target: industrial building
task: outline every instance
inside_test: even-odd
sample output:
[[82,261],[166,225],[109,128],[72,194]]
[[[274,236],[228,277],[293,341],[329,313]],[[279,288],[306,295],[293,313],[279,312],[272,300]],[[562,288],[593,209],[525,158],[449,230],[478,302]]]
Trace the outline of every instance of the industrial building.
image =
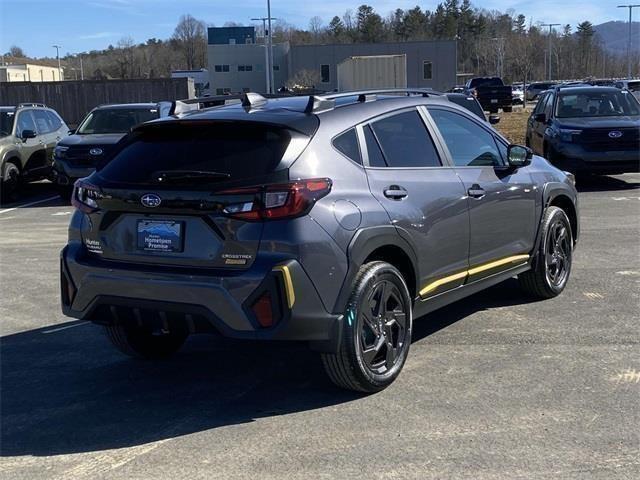
[[[406,86],[442,90],[452,88],[456,83],[457,50],[455,40],[432,41],[307,45],[291,45],[285,42],[273,44],[274,86],[275,90],[300,77],[311,78],[318,84],[310,85],[320,90],[333,91],[338,89],[338,65],[351,57],[402,55],[406,56]],[[212,94],[237,93],[248,91],[266,92],[266,49],[263,43],[256,43],[255,27],[210,27],[208,31],[208,67],[210,78],[210,90]]]
[[10,64],[8,65],[0,65],[0,82],[33,82],[60,81],[64,79],[63,69],[57,67],[33,64]]

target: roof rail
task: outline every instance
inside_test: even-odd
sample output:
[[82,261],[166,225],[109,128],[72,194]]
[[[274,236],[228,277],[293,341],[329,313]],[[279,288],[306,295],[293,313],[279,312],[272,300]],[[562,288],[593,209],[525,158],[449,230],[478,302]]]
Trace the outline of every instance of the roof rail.
[[17,108],[31,107],[48,107],[43,103],[38,103],[29,102],[25,103],[19,103],[17,106]]
[[360,90],[328,94],[323,96],[324,98],[331,99],[336,99],[348,97],[357,96],[359,102],[369,101],[375,98],[376,95],[385,94],[404,94],[408,96],[413,95],[422,95],[423,97],[427,97],[431,95],[442,95],[442,93],[428,88],[387,88],[385,89],[380,89]]

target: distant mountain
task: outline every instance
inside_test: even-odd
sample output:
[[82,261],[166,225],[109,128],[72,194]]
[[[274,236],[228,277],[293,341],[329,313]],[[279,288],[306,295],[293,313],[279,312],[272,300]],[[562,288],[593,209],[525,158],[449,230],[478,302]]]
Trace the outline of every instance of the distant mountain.
[[[605,49],[612,53],[623,55],[626,54],[628,38],[628,23],[621,21],[610,21],[605,23],[593,26],[595,31],[601,40]],[[632,24],[632,48],[636,51],[640,52],[640,22],[633,21]]]

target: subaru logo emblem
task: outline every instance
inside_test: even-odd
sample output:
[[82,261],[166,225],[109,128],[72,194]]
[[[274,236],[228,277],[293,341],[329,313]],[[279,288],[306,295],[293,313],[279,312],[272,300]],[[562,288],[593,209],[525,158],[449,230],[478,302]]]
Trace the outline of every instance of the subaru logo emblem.
[[618,138],[622,137],[623,133],[620,131],[610,131],[608,134],[609,137],[612,138]]
[[89,153],[94,156],[98,156],[103,154],[103,150],[100,148],[93,148],[91,149],[90,149]]
[[158,195],[149,193],[144,195],[141,198],[141,204],[146,207],[153,208],[158,207],[161,203],[161,199]]

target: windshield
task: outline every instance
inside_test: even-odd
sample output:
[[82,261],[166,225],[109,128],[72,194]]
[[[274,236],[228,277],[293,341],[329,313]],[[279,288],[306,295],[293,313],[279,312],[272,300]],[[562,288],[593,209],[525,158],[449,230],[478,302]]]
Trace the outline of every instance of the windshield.
[[628,90],[634,92],[640,91],[640,81],[636,82],[628,82],[627,87]]
[[158,108],[148,108],[144,109],[140,108],[133,109],[119,108],[103,109],[95,110],[88,115],[78,128],[76,133],[81,134],[99,134],[126,133],[133,127],[139,124],[159,117]]
[[627,92],[621,91],[606,91],[602,92],[596,91],[588,91],[579,93],[570,93],[560,94],[556,107],[556,117],[561,118],[592,117],[623,116],[635,116],[640,115],[640,106],[633,96]]
[[0,137],[4,137],[10,135],[12,131],[15,115],[15,111],[0,111]]

